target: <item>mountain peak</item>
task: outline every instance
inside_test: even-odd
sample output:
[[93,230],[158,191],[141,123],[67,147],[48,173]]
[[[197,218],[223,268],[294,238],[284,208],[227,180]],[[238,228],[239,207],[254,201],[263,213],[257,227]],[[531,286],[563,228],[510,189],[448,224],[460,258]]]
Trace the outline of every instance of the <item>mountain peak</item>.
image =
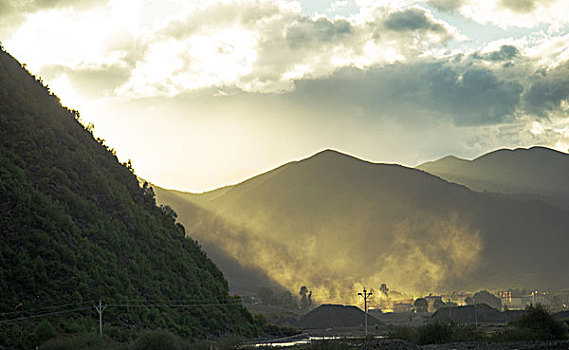
[[319,152],[309,157],[299,161],[301,163],[308,161],[312,161],[316,160],[328,162],[331,162],[337,165],[340,164],[338,161],[352,161],[364,163],[371,163],[371,162],[361,159],[349,154],[343,153],[339,151],[332,149],[326,149]]
[[520,147],[513,149],[504,148],[493,151],[480,156],[474,159],[473,162],[484,160],[489,160],[498,158],[501,159],[519,159],[519,157],[567,157],[568,154],[561,152],[557,150],[542,146],[534,146],[528,148]]
[[336,150],[332,149],[325,149],[316,153],[310,157],[309,158],[323,157],[338,156],[342,156],[353,157],[346,154]]

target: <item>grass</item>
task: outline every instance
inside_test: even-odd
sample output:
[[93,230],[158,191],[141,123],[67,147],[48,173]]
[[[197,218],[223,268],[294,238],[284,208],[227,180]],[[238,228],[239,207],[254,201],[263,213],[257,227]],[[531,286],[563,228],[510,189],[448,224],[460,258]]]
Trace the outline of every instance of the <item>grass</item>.
[[472,325],[462,324],[452,321],[448,322],[440,321],[418,327],[398,326],[390,328],[388,332],[388,338],[397,339],[401,339],[409,341],[419,345],[436,344],[448,343],[452,342],[471,341],[481,340],[481,335]]

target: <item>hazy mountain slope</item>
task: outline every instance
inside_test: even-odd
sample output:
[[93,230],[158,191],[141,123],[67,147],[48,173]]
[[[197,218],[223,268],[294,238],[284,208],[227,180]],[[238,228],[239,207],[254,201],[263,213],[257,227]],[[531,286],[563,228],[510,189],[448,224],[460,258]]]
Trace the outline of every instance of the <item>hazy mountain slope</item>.
[[[0,51],[0,230],[0,313],[0,345],[31,341],[26,332],[42,319],[24,319],[46,310],[61,311],[60,304],[72,308],[87,308],[82,312],[65,313],[63,324],[76,331],[94,328],[93,299],[116,304],[162,304],[167,300],[186,301],[215,305],[208,307],[195,307],[191,310],[165,307],[108,307],[105,312],[105,326],[129,329],[144,327],[167,327],[190,336],[202,336],[234,330],[254,330],[249,314],[240,306],[219,304],[234,303],[222,274],[192,239],[184,237],[184,227],[176,224],[170,213],[157,207],[151,189],[141,188],[129,164],[120,164],[112,151],[99,142],[76,120],[77,114],[62,107],[57,97],[53,95],[4,51]],[[20,316],[23,320],[9,321]],[[27,349],[36,344],[26,344]]]
[[[234,225],[230,225],[226,220],[192,202],[198,199],[209,201],[219,195],[220,190],[217,190],[200,195],[164,189],[153,185],[157,202],[169,205],[178,212],[183,214],[178,217],[183,226],[189,227],[188,234],[194,237],[200,237],[199,242],[207,253],[208,257],[219,267],[228,281],[230,291],[239,295],[256,295],[259,287],[269,287],[276,291],[283,288],[268,276],[267,272],[251,264],[242,264],[237,257],[233,256],[215,243],[209,236],[216,237],[220,234],[232,236],[234,231],[242,231],[242,229]],[[223,187],[221,192],[227,191],[229,187]]]
[[[354,291],[364,286],[378,288],[381,282],[386,282],[394,289],[405,291],[433,291],[443,289],[512,287],[516,286],[549,287],[566,286],[569,275],[564,267],[569,261],[563,248],[569,241],[569,220],[566,213],[540,202],[524,202],[472,192],[465,187],[451,183],[422,171],[395,165],[369,163],[334,151],[325,151],[304,160],[287,164],[268,174],[255,177],[234,187],[212,200],[204,198],[202,203],[194,197],[193,201],[240,227],[242,231],[197,233],[196,238],[213,242],[245,264],[253,264],[266,271],[277,281],[292,290],[304,284],[316,291],[315,297],[330,301],[358,301]],[[199,224],[188,230],[199,232]],[[179,210],[180,217],[186,214]]]
[[439,176],[449,181],[463,184],[476,191],[482,191],[515,194],[520,195],[531,195],[535,198],[546,200],[554,204],[563,204],[565,208],[569,208],[569,155],[545,147],[533,147],[528,149],[520,148],[513,150],[502,149],[489,153],[470,161],[450,156],[433,162],[429,162],[419,165],[417,168]]

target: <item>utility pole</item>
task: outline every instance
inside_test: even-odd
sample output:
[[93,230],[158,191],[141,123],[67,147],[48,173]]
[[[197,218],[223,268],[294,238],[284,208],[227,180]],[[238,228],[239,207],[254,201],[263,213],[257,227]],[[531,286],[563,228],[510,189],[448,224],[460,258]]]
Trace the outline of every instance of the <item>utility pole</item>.
[[475,321],[475,328],[477,332],[478,329],[478,322],[477,315],[476,300],[474,297],[474,305]]
[[364,300],[364,305],[365,313],[364,318],[365,330],[365,334],[366,338],[368,334],[367,321],[367,315],[368,311],[367,304],[368,299],[372,294],[372,292],[370,291],[368,292],[364,286],[363,293],[358,293]]
[[103,311],[106,307],[102,305],[102,301],[100,299],[99,302],[98,306],[96,305],[94,305],[94,307],[97,311],[99,314],[99,325],[100,335],[102,338],[102,315]]

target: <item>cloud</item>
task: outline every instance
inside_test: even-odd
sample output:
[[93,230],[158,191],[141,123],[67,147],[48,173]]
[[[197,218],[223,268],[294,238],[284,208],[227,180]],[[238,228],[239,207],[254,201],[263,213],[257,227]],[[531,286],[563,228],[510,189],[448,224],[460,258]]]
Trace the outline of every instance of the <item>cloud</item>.
[[341,19],[332,21],[326,18],[319,18],[315,20],[305,17],[301,17],[289,25],[286,29],[285,36],[288,46],[294,49],[299,49],[305,47],[317,46],[341,42],[354,34],[354,30],[352,26],[347,20]]
[[518,27],[529,28],[538,26],[540,24],[548,24],[556,26],[568,23],[569,20],[565,14],[569,12],[569,3],[564,0],[489,0],[485,1],[471,0],[430,0],[429,4],[440,10],[456,12],[467,18],[483,24],[493,24],[503,28],[514,27]]
[[55,65],[47,66],[42,69],[43,78],[52,81],[56,81],[62,76],[66,76],[77,93],[90,99],[95,99],[113,95],[115,89],[125,83],[130,76],[130,68],[125,64],[118,62],[113,64],[87,65],[82,65],[72,68],[59,65]]
[[430,3],[436,8],[440,10],[449,11],[455,10],[459,9],[462,5],[464,1],[462,0],[431,0]]
[[[118,92],[141,96],[160,94],[174,94],[200,88],[233,86],[246,91],[271,93],[291,90],[294,79],[306,77],[318,78],[330,74],[339,67],[352,66],[363,67],[415,58],[428,48],[443,44],[454,36],[454,30],[444,23],[433,19],[426,9],[418,8],[395,12],[388,8],[375,9],[370,16],[356,15],[349,17],[310,17],[301,14],[300,8],[276,2],[258,1],[242,2],[224,2],[205,6],[169,22],[147,40],[148,52],[133,71],[131,80]],[[159,60],[152,60],[152,54],[163,50],[167,42],[169,53]],[[172,69],[163,69],[160,75],[148,76],[147,72],[161,70],[157,65],[167,65]]]
[[[154,19],[145,12],[171,6],[168,0],[161,6],[159,1],[152,0],[144,4],[134,3],[130,7],[118,1],[85,0],[73,5],[67,0],[51,3],[52,10],[27,15],[26,20],[7,42],[6,47],[19,57],[28,57],[28,66],[36,73],[53,76],[52,66],[64,66],[67,76],[84,76],[75,80],[75,85],[91,76],[96,90],[106,77],[116,95],[131,97],[172,96],[185,92],[214,87],[221,89],[235,88],[250,92],[273,93],[293,90],[295,79],[325,77],[339,68],[352,66],[360,68],[412,60],[428,51],[442,47],[455,36],[457,31],[446,23],[434,19],[428,10],[417,6],[403,10],[382,6],[348,16],[305,16],[296,2],[255,0],[239,1],[186,2],[175,5]],[[120,78],[129,77],[117,87],[116,70],[105,75],[102,71],[107,67],[120,67]],[[34,2],[26,13],[31,13],[45,6],[44,2]],[[85,67],[89,67],[93,74],[85,75]],[[96,6],[84,11],[82,6]],[[128,20],[124,16],[124,11],[129,11]]]
[[500,123],[511,119],[523,91],[521,84],[516,81],[508,81],[499,79],[492,71],[482,68],[469,68],[460,76],[456,70],[446,67],[439,70],[434,71],[432,75],[431,95],[434,99],[441,106],[440,110],[454,116],[457,125],[490,124]]
[[457,125],[481,125],[502,123],[513,119],[513,115],[519,103],[523,89],[521,83],[502,79],[490,69],[480,67],[455,65],[443,60],[438,61],[426,60],[412,64],[404,64],[400,63],[363,70],[353,68],[339,70],[329,77],[317,80],[302,80],[296,82],[297,90],[292,96],[311,101],[316,105],[329,101],[336,108],[351,106],[354,110],[358,109],[369,118],[395,118],[405,123],[417,124],[439,120],[452,120]]
[[101,6],[107,4],[109,0],[30,0],[26,1],[16,0],[0,0],[0,30],[6,27],[11,28],[20,24],[24,21],[27,15],[38,12],[56,8],[72,8],[78,10],[86,10],[97,6]]
[[524,106],[528,112],[536,115],[545,116],[549,113],[560,109],[569,102],[569,60],[552,69],[538,71],[533,77],[531,85],[524,97]]
[[389,30],[398,31],[431,31],[437,33],[446,33],[445,27],[441,24],[434,21],[432,17],[427,16],[426,11],[416,8],[409,9],[392,13],[384,21],[385,28]]
[[502,45],[499,50],[488,53],[481,55],[477,53],[474,54],[474,58],[484,59],[490,61],[499,62],[511,60],[518,56],[520,53],[519,49],[515,46],[511,45]]
[[550,5],[556,1],[554,0],[501,0],[500,5],[503,7],[519,13],[527,13],[534,10],[538,7],[545,7]]

